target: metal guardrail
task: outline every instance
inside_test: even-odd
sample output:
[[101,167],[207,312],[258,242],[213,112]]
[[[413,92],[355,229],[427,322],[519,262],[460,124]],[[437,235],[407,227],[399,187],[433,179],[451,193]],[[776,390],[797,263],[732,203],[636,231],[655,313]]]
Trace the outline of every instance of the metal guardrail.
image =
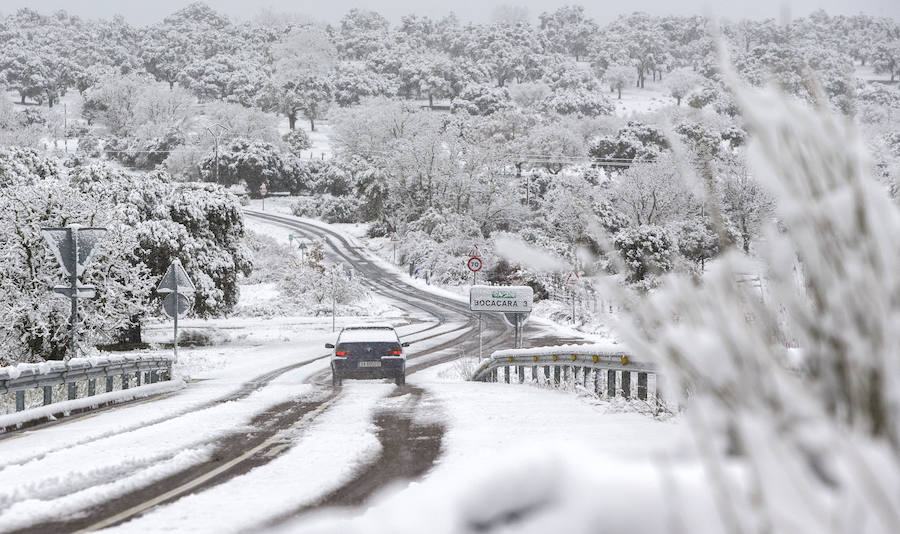
[[14,393],[16,397],[16,412],[25,410],[25,392],[32,389],[43,388],[43,405],[53,404],[52,392],[55,386],[67,384],[67,400],[74,400],[77,396],[79,382],[87,382],[87,395],[92,396],[97,393],[97,379],[106,378],[105,391],[110,392],[114,390],[114,377],[120,377],[120,389],[128,389],[134,376],[134,385],[139,387],[143,383],[155,383],[159,381],[171,379],[172,356],[141,357],[137,355],[94,359],[74,359],[67,362],[56,361],[12,367],[0,368],[0,395]]
[[[557,387],[581,383],[584,388],[592,388],[598,396],[631,398],[633,391],[639,400],[647,400],[650,394],[649,376],[657,373],[653,363],[634,360],[625,349],[609,345],[564,345],[560,346],[502,350],[493,352],[489,358],[481,362],[471,378],[475,381],[498,382],[502,368],[504,381],[509,384],[513,376],[521,384],[527,380]],[[652,397],[660,404],[662,398],[658,382],[654,376]],[[636,389],[632,390],[632,374],[636,375]]]

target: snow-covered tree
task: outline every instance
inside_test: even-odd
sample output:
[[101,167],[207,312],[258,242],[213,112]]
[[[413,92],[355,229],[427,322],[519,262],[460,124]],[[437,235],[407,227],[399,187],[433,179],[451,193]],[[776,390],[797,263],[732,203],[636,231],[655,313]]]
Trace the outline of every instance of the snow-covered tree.
[[609,86],[611,91],[615,91],[618,95],[618,99],[621,99],[621,95],[622,89],[634,79],[634,69],[630,66],[618,64],[615,64],[608,67],[604,74],[604,81]]
[[663,224],[692,215],[699,211],[697,200],[688,185],[679,175],[674,163],[667,155],[649,163],[635,162],[629,169],[616,179],[613,190],[615,202],[622,212],[630,217],[634,225],[654,225]]
[[574,5],[566,5],[551,13],[545,12],[539,15],[539,28],[546,37],[552,51],[573,55],[577,61],[583,58],[589,51],[598,29],[597,24],[585,15],[584,6]]
[[700,82],[699,76],[689,69],[678,69],[669,74],[665,82],[671,96],[676,99],[676,105],[680,106],[682,101]]

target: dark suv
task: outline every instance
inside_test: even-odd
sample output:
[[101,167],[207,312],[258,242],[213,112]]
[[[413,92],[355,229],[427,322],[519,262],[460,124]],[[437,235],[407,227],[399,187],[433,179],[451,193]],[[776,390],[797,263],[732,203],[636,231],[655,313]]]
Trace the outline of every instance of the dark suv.
[[403,350],[410,343],[400,341],[395,329],[389,326],[352,326],[343,328],[335,344],[327,343],[325,347],[334,349],[331,364],[333,386],[340,386],[344,378],[393,378],[397,385],[405,385],[405,356]]

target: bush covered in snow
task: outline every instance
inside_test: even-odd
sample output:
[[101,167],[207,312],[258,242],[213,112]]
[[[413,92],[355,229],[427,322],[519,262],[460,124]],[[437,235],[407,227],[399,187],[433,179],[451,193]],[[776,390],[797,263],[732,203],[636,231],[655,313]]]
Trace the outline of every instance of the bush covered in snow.
[[296,216],[300,217],[319,218],[330,223],[343,223],[360,222],[360,209],[362,202],[354,197],[336,197],[329,195],[317,195],[319,196],[300,197],[291,204],[291,212]]

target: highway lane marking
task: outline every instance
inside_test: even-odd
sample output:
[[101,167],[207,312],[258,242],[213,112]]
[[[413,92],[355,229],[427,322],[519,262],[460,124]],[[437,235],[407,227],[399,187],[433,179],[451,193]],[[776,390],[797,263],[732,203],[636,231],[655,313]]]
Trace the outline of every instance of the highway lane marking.
[[[164,502],[187,492],[229,470],[233,467],[245,461],[283,438],[282,432],[279,432],[262,443],[247,451],[238,457],[188,482],[165,493],[104,520],[77,531],[77,534],[99,530],[114,525],[141,513]],[[303,424],[307,423],[319,415],[332,405],[337,397],[333,397],[311,412],[307,414],[299,421],[288,428],[297,428]]]

